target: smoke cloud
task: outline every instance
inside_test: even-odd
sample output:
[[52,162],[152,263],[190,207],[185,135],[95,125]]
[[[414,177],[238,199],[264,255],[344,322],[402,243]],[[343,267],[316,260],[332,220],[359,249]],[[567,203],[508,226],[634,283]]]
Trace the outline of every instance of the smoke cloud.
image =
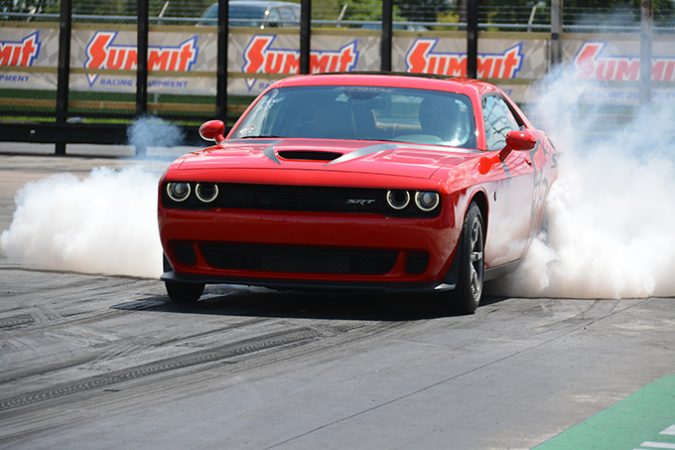
[[135,121],[127,130],[127,136],[130,144],[137,148],[160,147],[174,147],[180,145],[184,138],[184,132],[178,127],[157,117],[148,116]]
[[607,102],[607,86],[578,82],[571,67],[549,75],[539,88],[538,101],[529,113],[539,127],[548,131],[559,150],[564,153],[560,166],[560,178],[551,190],[546,207],[545,229],[534,241],[520,268],[497,288],[510,295],[588,298],[631,298],[655,296],[671,296],[675,294],[675,162],[675,110],[673,103],[656,94],[654,102],[626,116],[625,108],[617,106],[613,108],[592,106]]
[[[83,178],[70,174],[58,174],[27,184],[19,190],[15,199],[16,208],[10,228],[0,234],[0,246],[7,257],[32,267],[57,270],[157,278],[162,272],[162,250],[159,238],[157,220],[157,185],[164,165],[155,163],[151,168],[140,166],[125,169],[97,168]],[[133,123],[128,132],[131,146],[175,146],[181,143],[182,133],[179,128],[155,118],[145,118]]]

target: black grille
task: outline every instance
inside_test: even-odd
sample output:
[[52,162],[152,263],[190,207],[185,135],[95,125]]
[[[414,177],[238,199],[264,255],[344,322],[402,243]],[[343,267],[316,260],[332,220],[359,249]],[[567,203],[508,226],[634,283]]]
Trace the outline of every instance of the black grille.
[[275,185],[263,185],[218,183],[219,193],[217,200],[207,204],[200,202],[193,194],[184,202],[178,203],[171,201],[166,194],[166,189],[162,189],[164,205],[176,208],[189,209],[201,209],[224,208],[295,211],[341,212],[373,213],[394,216],[417,217],[431,217],[439,215],[440,207],[431,212],[424,212],[416,208],[411,200],[409,207],[399,211],[393,210],[386,205],[386,190],[382,189],[322,187]]
[[397,250],[349,249],[324,247],[290,246],[241,244],[201,244],[201,251],[206,261],[210,266],[221,269],[278,272],[314,273],[331,274],[355,274],[372,275],[385,274],[391,271],[397,258]]
[[412,274],[419,274],[423,273],[426,269],[428,265],[429,259],[429,255],[427,252],[419,251],[411,251],[407,253],[406,266],[406,272]]
[[181,242],[173,242],[172,244],[175,256],[181,264],[186,265],[194,265],[196,262],[196,256],[194,252],[193,247],[191,243]]

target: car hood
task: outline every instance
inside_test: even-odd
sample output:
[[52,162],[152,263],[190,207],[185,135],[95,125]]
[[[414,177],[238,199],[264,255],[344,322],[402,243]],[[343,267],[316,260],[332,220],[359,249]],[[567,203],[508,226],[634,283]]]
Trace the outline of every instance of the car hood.
[[276,169],[324,171],[358,173],[367,173],[428,179],[442,166],[450,166],[457,165],[477,155],[477,151],[440,146],[380,141],[356,141],[313,139],[245,139],[225,141],[218,145],[184,156],[178,170],[231,169]]

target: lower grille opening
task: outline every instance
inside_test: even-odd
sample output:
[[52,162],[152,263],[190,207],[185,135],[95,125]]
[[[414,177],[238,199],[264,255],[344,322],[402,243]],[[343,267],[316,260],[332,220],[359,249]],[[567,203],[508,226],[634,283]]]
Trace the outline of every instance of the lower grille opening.
[[406,264],[406,272],[410,274],[419,274],[423,273],[426,269],[429,261],[429,256],[427,252],[419,251],[412,251],[407,253]]
[[396,261],[397,250],[349,249],[326,247],[288,246],[240,244],[201,244],[201,251],[207,263],[212,267],[222,269],[279,272],[308,273],[382,275],[391,271]]
[[196,263],[196,256],[193,247],[191,243],[181,242],[174,242],[172,245],[174,253],[177,259],[181,264],[191,266]]

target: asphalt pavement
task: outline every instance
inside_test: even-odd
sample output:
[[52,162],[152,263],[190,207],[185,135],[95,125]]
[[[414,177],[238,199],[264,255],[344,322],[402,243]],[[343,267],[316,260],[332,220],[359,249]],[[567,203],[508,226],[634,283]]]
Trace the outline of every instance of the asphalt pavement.
[[[366,297],[327,292],[299,293],[219,286],[208,287],[200,307],[185,311],[169,303],[160,280],[39,270],[0,255],[0,448],[135,448],[434,449],[493,449],[552,448],[589,449],[675,448],[675,435],[667,432],[675,422],[675,399],[670,378],[675,374],[675,298],[596,300],[488,297],[475,315],[444,317],[432,299],[415,296],[370,295]],[[15,193],[25,182],[63,171],[84,174],[101,164],[116,167],[138,164],[129,159],[0,155],[0,231],[8,227],[13,217]],[[624,438],[611,441],[623,423],[645,426],[623,426]]]

